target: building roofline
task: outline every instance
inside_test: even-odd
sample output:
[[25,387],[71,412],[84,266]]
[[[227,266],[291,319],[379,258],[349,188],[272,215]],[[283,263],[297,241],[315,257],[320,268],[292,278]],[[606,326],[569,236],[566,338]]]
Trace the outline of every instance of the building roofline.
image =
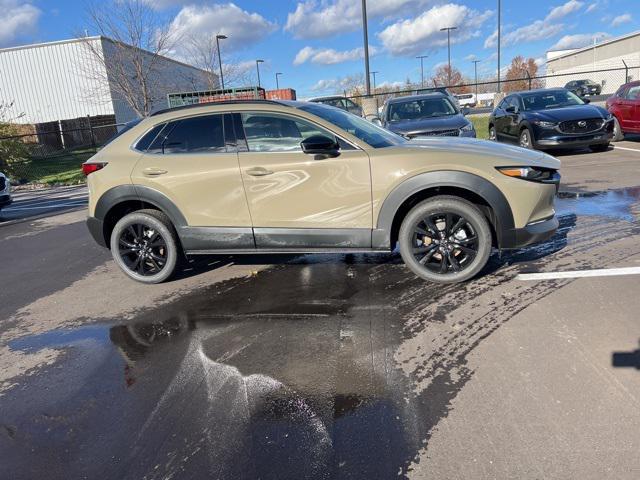
[[[547,63],[551,62],[568,57],[569,56],[574,55],[593,50],[594,45],[590,45],[588,46],[576,49],[563,49],[549,50],[546,52],[550,52],[566,50],[571,50],[566,53],[553,58],[547,60]],[[621,36],[612,38],[605,40],[600,43],[596,43],[595,47],[597,48],[617,42],[625,40],[636,36],[640,36],[640,30],[639,30]]]

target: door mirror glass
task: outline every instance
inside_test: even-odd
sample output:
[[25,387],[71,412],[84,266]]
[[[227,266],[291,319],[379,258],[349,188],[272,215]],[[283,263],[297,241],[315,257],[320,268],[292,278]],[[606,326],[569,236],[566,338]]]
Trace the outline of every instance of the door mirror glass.
[[336,138],[331,138],[324,135],[313,135],[303,140],[300,144],[302,150],[305,154],[338,156],[340,148]]
[[378,126],[382,126],[382,122],[380,118],[376,116],[372,117],[374,118],[370,118],[371,123],[372,123]]

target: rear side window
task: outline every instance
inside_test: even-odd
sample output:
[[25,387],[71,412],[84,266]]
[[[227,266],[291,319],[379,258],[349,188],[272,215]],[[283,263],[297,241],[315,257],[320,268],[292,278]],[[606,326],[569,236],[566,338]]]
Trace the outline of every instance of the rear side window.
[[178,154],[185,153],[215,153],[226,152],[223,122],[223,115],[209,115],[183,119],[168,123],[162,131],[151,144],[147,151],[151,153]]

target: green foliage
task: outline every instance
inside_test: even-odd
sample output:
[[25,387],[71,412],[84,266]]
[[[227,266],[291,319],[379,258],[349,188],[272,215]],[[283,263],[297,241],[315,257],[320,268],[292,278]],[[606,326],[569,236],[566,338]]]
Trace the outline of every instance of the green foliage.
[[21,169],[30,162],[30,156],[29,147],[20,137],[12,138],[19,134],[14,125],[6,123],[0,123],[0,171],[7,174],[12,178],[16,178],[19,169]]

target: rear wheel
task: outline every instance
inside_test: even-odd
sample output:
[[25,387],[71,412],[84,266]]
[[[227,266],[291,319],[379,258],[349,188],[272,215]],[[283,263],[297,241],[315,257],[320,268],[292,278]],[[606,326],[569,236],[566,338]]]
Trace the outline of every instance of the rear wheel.
[[526,127],[520,132],[519,143],[520,147],[528,149],[533,149],[533,138],[530,130]]
[[130,213],[117,222],[111,235],[110,244],[112,255],[116,263],[127,276],[139,282],[150,284],[160,283],[168,279],[173,273],[176,267],[178,258],[178,240],[174,229],[168,217],[163,213],[156,210],[141,210]]
[[615,117],[613,118],[614,122],[613,141],[616,142],[624,140],[624,134],[622,130],[619,122],[617,118]]
[[492,239],[489,225],[485,217],[477,207],[463,199],[451,196],[438,196],[425,201],[414,207],[404,219],[399,232],[400,253],[407,267],[419,277],[437,283],[458,283],[472,278],[485,266],[491,253]]

